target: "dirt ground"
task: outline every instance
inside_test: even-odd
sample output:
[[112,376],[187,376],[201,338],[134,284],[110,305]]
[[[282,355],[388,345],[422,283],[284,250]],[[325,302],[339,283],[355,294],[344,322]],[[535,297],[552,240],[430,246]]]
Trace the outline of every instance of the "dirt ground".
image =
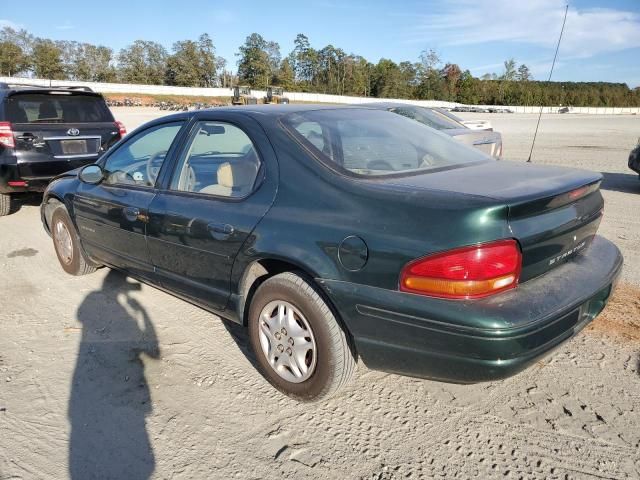
[[[314,478],[332,479],[467,478],[640,478],[640,207],[640,181],[626,169],[626,156],[640,133],[640,117],[567,116],[544,117],[533,161],[592,169],[604,173],[605,216],[600,232],[620,246],[625,256],[625,271],[616,295],[603,315],[571,342],[520,375],[504,381],[470,386],[456,386],[369,371],[361,364],[354,380],[340,395],[323,404],[298,404],[277,393],[253,368],[244,330],[153,288],[104,269],[85,277],[68,277],[58,265],[50,240],[40,226],[37,197],[28,202],[15,214],[0,220],[0,480],[17,479],[112,478],[211,479]],[[536,117],[527,115],[466,115],[490,119],[503,134],[507,158],[526,160]],[[115,114],[129,129],[161,113],[156,110],[115,108]]]

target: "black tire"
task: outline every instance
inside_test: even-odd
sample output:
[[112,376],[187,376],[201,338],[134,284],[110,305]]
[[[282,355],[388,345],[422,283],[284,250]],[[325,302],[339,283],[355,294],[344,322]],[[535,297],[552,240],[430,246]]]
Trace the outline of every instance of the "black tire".
[[[76,230],[71,220],[65,207],[61,205],[54,210],[51,219],[51,232],[55,251],[61,266],[65,272],[71,275],[78,276],[89,274],[95,272],[97,268],[86,256],[83,250]],[[69,234],[69,238],[71,243],[71,257],[69,258],[63,253],[57,236],[59,231],[57,227],[57,223],[62,223]]]
[[[311,281],[296,273],[286,272],[269,278],[258,287],[251,301],[248,320],[249,338],[261,373],[272,385],[283,393],[299,401],[309,402],[322,400],[332,396],[349,381],[356,368],[356,359],[353,354],[347,334],[339,324],[331,310]],[[292,305],[302,313],[311,329],[316,345],[315,367],[309,377],[300,383],[288,381],[277,373],[271,365],[261,346],[260,339],[260,316],[264,308],[273,301],[283,301]]]
[[8,215],[13,212],[13,208],[15,204],[10,194],[4,194],[0,193],[0,216],[4,216]]

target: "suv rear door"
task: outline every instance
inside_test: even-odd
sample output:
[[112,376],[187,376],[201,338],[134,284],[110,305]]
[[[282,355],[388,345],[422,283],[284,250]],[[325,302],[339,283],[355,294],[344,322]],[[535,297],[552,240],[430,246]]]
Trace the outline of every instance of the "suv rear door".
[[5,100],[4,108],[6,120],[11,123],[15,139],[15,153],[20,177],[26,179],[47,179],[64,172],[96,161],[110,146],[120,139],[120,133],[115,121],[102,96],[93,92],[52,90],[26,90],[13,92]]

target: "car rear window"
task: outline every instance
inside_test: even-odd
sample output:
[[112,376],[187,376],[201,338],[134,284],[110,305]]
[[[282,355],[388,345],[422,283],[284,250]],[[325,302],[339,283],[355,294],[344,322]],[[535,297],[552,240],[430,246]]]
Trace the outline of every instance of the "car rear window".
[[442,114],[436,111],[421,107],[414,107],[408,106],[406,107],[393,107],[390,111],[418,121],[428,126],[439,130],[458,129],[466,128],[465,126]]
[[286,115],[283,119],[284,126],[293,133],[294,138],[322,161],[348,174],[364,176],[398,175],[440,170],[480,162],[494,161],[491,157],[477,150],[452,140],[449,136],[414,120],[388,111],[367,109],[344,108],[307,111]]
[[8,122],[17,123],[81,123],[104,122],[113,122],[114,118],[102,98],[97,96],[77,94],[67,94],[63,92],[59,94],[45,93],[34,93],[14,94],[6,100],[6,114]]

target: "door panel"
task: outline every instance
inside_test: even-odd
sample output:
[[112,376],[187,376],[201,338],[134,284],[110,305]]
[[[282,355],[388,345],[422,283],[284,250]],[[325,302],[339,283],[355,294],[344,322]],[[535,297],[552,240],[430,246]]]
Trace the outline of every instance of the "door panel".
[[76,193],[74,201],[75,218],[82,242],[88,254],[119,267],[125,268],[129,266],[140,274],[148,274],[151,269],[146,243],[145,236],[148,207],[154,195],[154,190],[138,190],[127,187],[82,184]]
[[[195,124],[184,152],[178,159],[171,185],[174,190],[159,191],[150,206],[147,239],[151,260],[166,287],[207,308],[219,311],[224,310],[230,295],[230,278],[234,259],[245,242],[250,242],[251,232],[272,204],[276,190],[277,166],[273,152],[262,131],[251,131],[251,127],[240,129],[224,122],[205,122],[209,125]],[[214,134],[202,133],[202,128]],[[245,132],[252,133],[251,139]]]
[[146,235],[148,216],[148,208],[156,193],[154,187],[158,173],[164,162],[172,153],[171,149],[184,123],[180,122],[171,122],[163,124],[154,125],[130,138],[107,156],[102,165],[105,175],[104,181],[97,185],[82,183],[77,190],[74,200],[74,212],[79,234],[84,247],[89,255],[115,266],[132,270],[136,274],[149,277],[153,271],[147,248]]

